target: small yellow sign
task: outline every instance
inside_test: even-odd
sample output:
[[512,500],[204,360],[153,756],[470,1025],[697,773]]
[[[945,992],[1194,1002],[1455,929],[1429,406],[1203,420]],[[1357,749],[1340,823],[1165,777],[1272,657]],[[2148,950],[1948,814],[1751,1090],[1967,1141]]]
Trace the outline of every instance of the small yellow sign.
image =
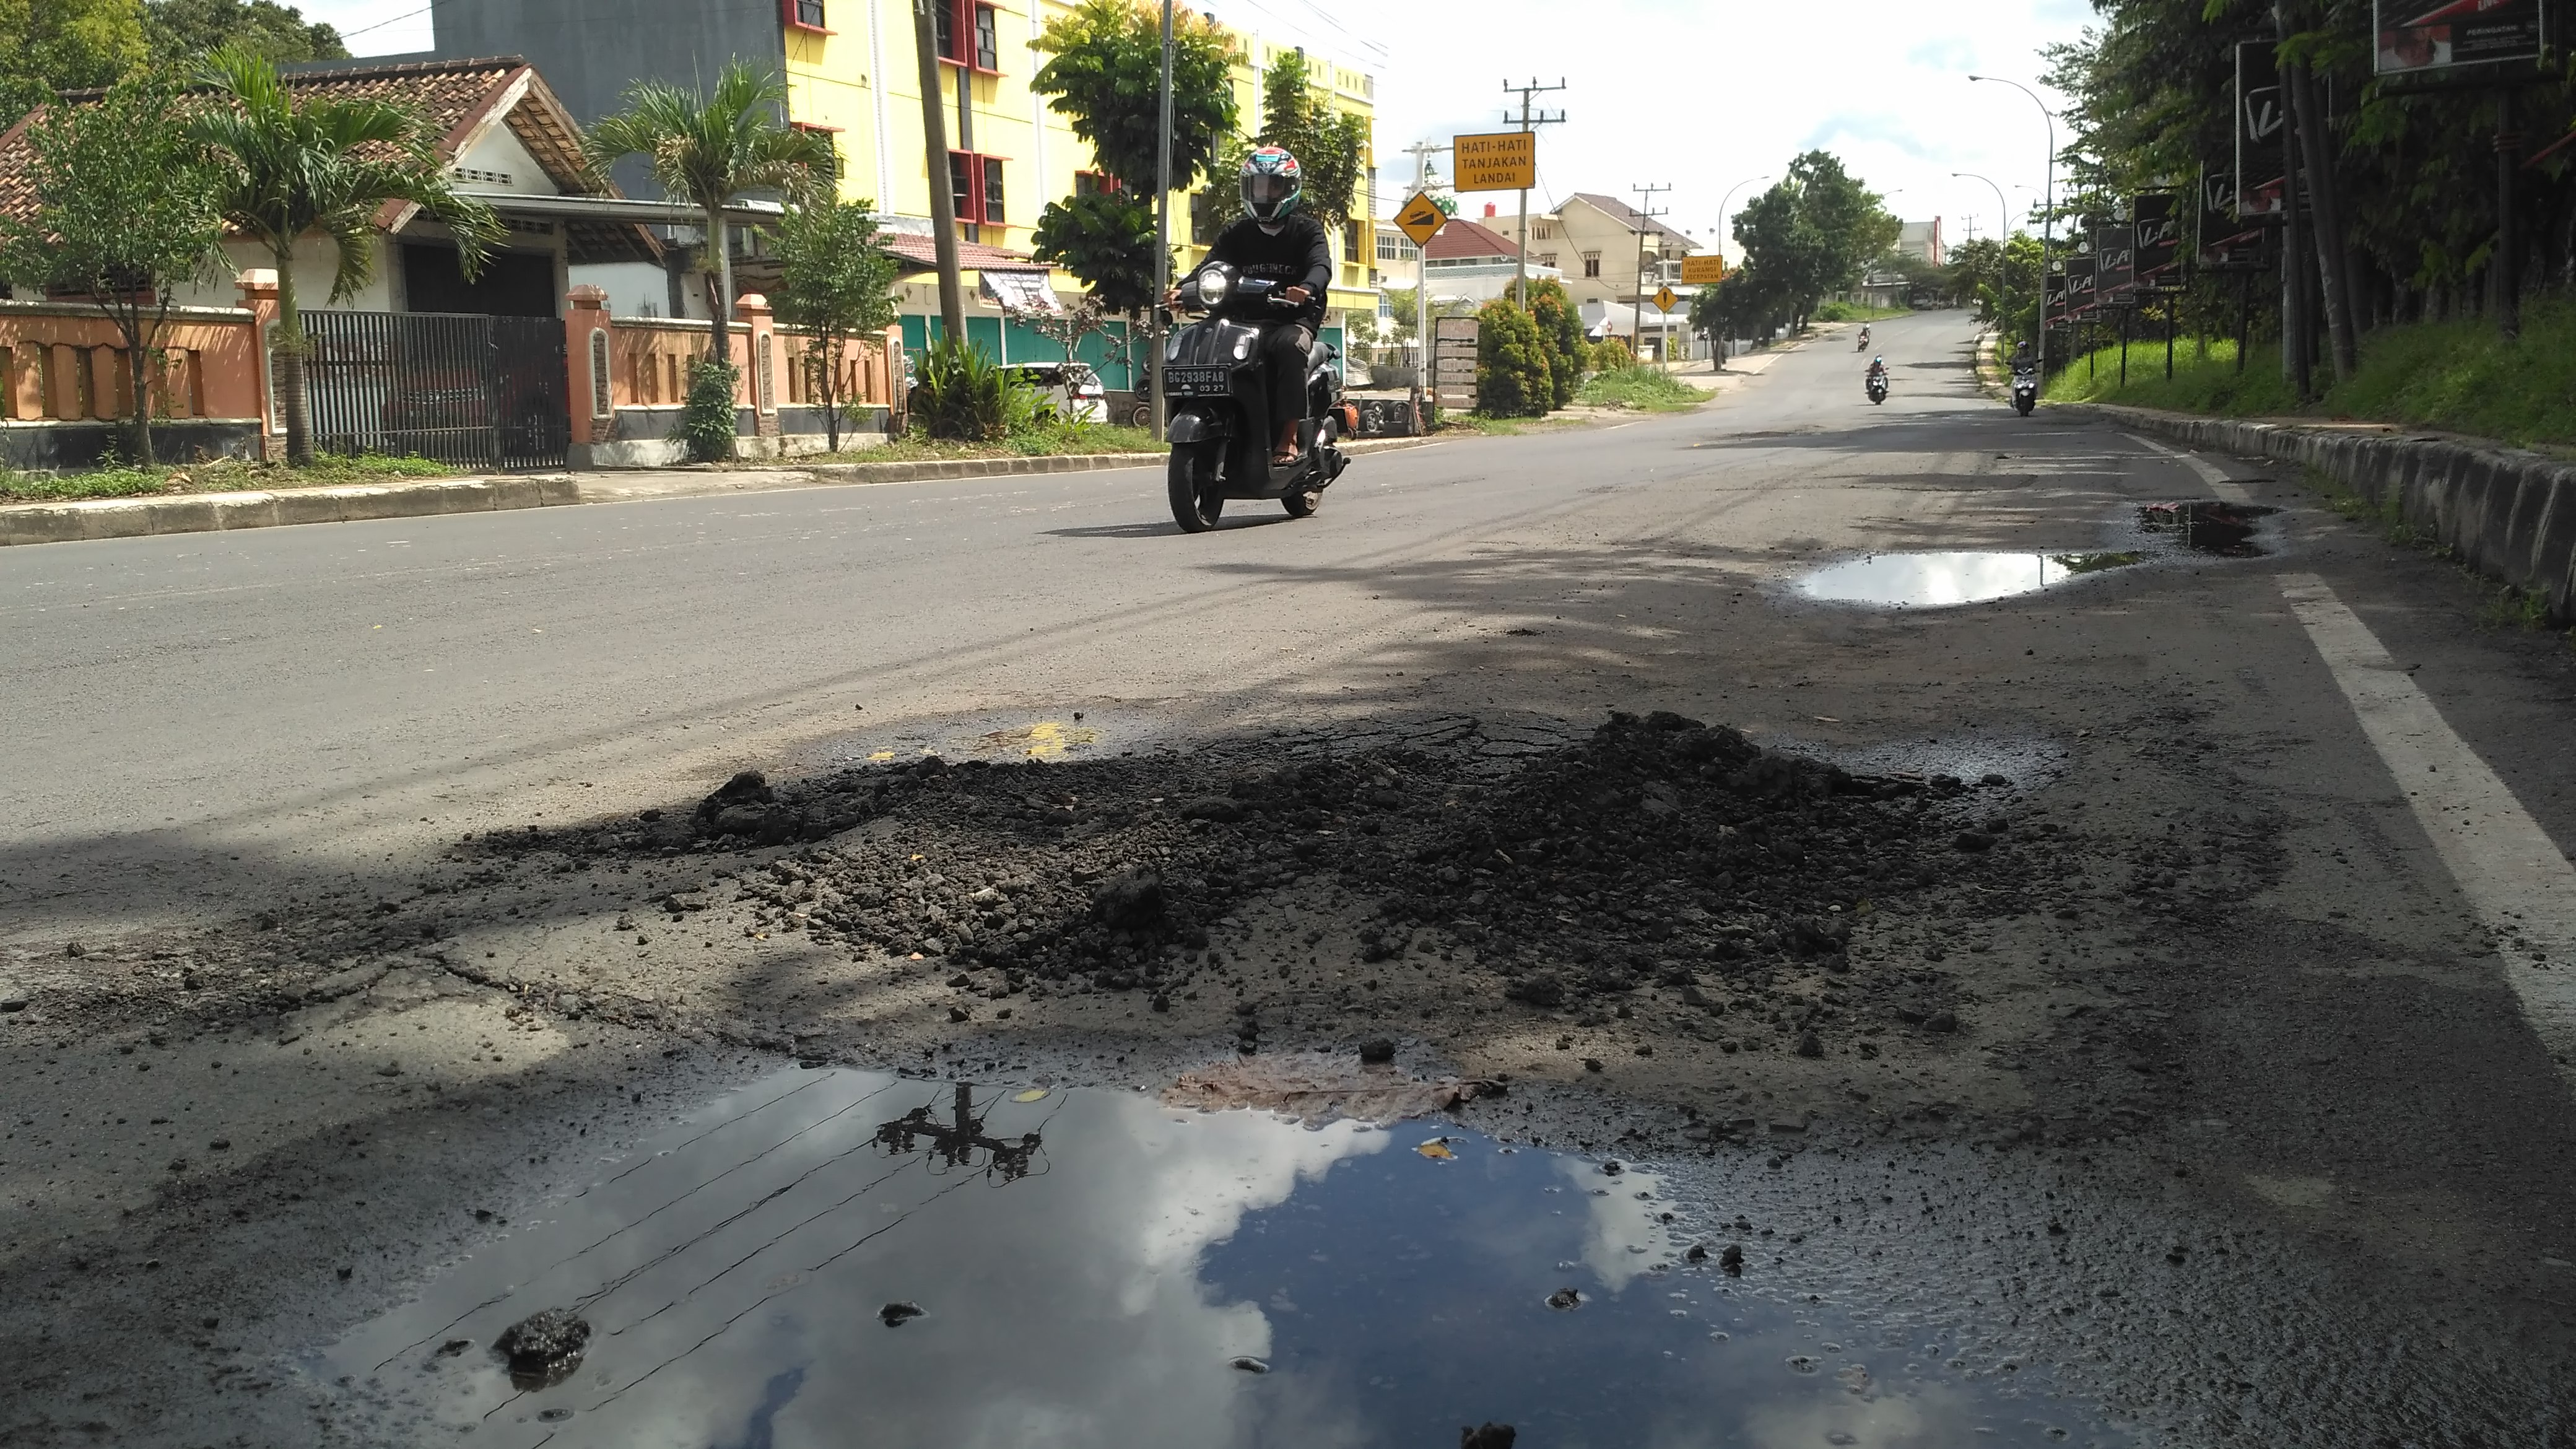
[[1444,226],[1448,218],[1427,193],[1416,193],[1396,214],[1395,223],[1418,247],[1425,246]]
[[1680,279],[1684,284],[1701,285],[1722,283],[1728,273],[1723,254],[1712,254],[1688,256],[1682,259]]
[[1453,141],[1453,161],[1456,191],[1463,192],[1532,189],[1536,184],[1535,135],[1529,131],[1512,132],[1454,136]]
[[1668,313],[1674,309],[1679,300],[1678,296],[1669,286],[1662,287],[1651,297],[1660,310]]

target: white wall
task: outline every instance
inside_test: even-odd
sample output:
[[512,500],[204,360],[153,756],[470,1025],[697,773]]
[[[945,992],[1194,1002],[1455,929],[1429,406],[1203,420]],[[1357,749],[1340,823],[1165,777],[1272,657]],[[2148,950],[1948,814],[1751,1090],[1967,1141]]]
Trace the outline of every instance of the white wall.
[[[569,269],[571,285],[597,285],[608,292],[608,306],[611,317],[671,317],[667,275],[662,265],[646,262],[576,264]],[[685,279],[682,290],[686,316],[703,320],[711,317],[700,279],[693,273]]]
[[[336,303],[329,299],[336,268],[336,251],[325,238],[304,238],[294,248],[293,282],[299,309],[310,310],[328,306],[360,310],[395,310],[393,270],[396,260],[386,240],[378,238],[376,265],[369,280],[352,298]],[[224,244],[229,270],[225,275],[178,288],[175,297],[182,305],[237,306],[242,304],[236,280],[242,270],[275,268],[275,260],[266,248],[248,241],[229,240]]]

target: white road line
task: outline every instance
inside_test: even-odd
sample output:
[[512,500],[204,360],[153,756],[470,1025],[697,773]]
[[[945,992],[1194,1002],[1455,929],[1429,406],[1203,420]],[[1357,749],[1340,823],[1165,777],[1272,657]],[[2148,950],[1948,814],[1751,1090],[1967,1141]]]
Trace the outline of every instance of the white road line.
[[2123,434],[2129,438],[2156,453],[2180,461],[2193,470],[2223,502],[2246,505],[2253,501],[2247,491],[2216,465],[2194,453],[2176,450],[2138,434]]
[[2406,794],[2407,802],[2472,907],[2487,926],[2505,938],[2503,970],[2535,1032],[2564,1075],[2576,1080],[2576,869],[2528,814],[2513,793],[2446,723],[2433,703],[2363,624],[2317,576],[2282,575],[2282,592],[2358,717],[2364,733]]

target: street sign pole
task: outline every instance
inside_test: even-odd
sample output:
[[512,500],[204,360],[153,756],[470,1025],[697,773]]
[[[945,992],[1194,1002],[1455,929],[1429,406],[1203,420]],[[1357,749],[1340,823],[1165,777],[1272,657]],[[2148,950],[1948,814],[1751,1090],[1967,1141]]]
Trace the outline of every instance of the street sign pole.
[[1673,189],[1669,184],[1633,186],[1632,191],[1640,195],[1641,203],[1638,209],[1638,243],[1636,269],[1637,277],[1631,343],[1637,349],[1642,350],[1642,310],[1648,297],[1644,289],[1645,273],[1645,248],[1653,218],[1666,213],[1652,209],[1653,197]]
[[1429,155],[1450,149],[1419,143],[1407,150],[1417,158],[1417,192],[1396,212],[1396,225],[1417,247],[1417,369],[1411,393],[1415,435],[1422,435],[1424,424],[1422,408],[1424,377],[1434,364],[1428,305],[1428,245],[1446,223],[1447,217],[1428,194]]

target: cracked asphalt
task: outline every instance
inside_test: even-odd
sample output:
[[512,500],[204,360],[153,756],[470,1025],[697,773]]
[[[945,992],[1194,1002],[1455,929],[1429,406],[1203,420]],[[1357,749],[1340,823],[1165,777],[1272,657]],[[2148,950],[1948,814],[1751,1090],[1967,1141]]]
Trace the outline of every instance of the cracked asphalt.
[[[1880,324],[1897,395],[1873,410],[1833,336],[1691,413],[1363,459],[1305,522],[1254,515],[1181,538],[1144,471],[864,487],[8,550],[0,559],[8,771],[0,775],[0,1445],[369,1443],[308,1355],[555,1200],[599,1152],[655,1133],[716,1093],[795,1062],[1133,1090],[1240,1056],[1388,1048],[1405,1074],[1499,1084],[1455,1115],[1503,1139],[1758,1176],[1765,1210],[1817,1212],[1854,1172],[1919,1186],[1926,1218],[1832,1269],[1857,1297],[2010,1306],[2019,1346],[2155,1444],[2482,1445],[2567,1443],[2576,1323],[2576,1180],[2567,1071],[2520,1005],[2549,948],[2467,901],[2284,592],[2292,575],[2331,589],[2561,852],[2576,842],[2576,649],[2501,621],[2475,579],[2339,518],[2313,484],[2225,457],[2187,462],[2082,416],[2020,418],[1972,389],[1957,313]],[[1904,610],[1816,602],[1798,581],[1855,556],[1929,550],[2129,560],[1994,602]],[[2175,551],[2140,526],[2145,505],[2213,497],[2207,470],[2267,508],[2250,558]]]

